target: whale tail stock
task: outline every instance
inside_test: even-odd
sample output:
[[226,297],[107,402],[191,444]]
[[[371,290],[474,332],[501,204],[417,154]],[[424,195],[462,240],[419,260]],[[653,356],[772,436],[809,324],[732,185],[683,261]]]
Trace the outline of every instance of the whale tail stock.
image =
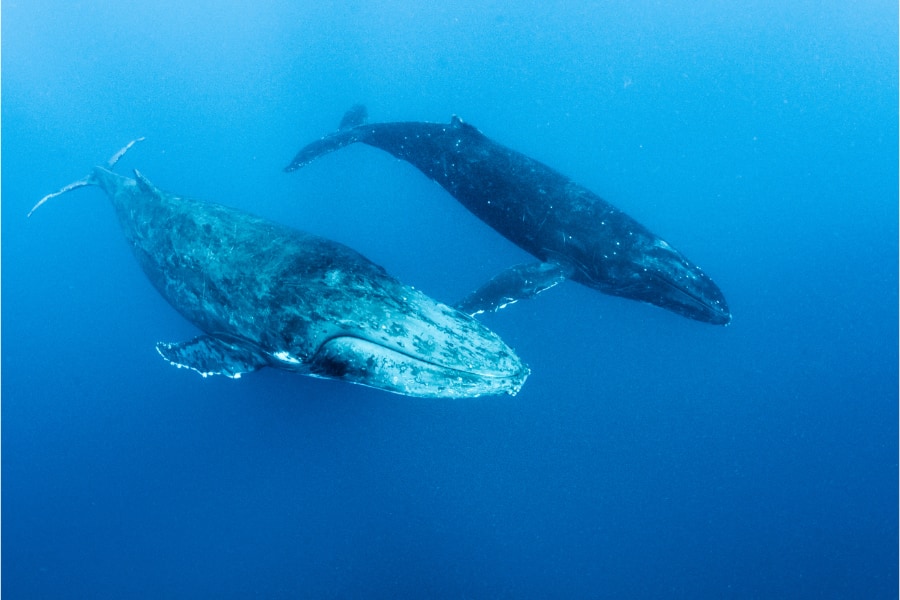
[[360,141],[358,127],[366,123],[368,116],[366,106],[357,103],[345,113],[340,122],[337,131],[327,135],[309,144],[301,149],[288,166],[284,168],[284,172],[292,172],[307,165],[317,158],[323,155]]
[[[100,183],[95,177],[94,172],[63,187],[55,192],[49,194],[40,199],[32,208],[28,213],[26,217],[30,217],[38,208],[51,199],[78,188],[93,185],[97,185]],[[113,155],[106,163],[106,168],[111,169],[134,144],[145,139],[144,137],[139,137],[131,141]]]

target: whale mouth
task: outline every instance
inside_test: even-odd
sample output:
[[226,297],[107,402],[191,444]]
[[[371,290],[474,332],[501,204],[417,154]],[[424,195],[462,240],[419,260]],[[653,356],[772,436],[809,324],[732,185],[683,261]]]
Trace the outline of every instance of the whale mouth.
[[339,379],[404,395],[431,398],[463,398],[502,394],[516,395],[531,371],[514,356],[499,356],[495,353],[484,352],[474,355],[459,356],[460,360],[440,361],[353,335],[341,335],[329,339],[322,344],[310,362],[310,375]]
[[724,297],[718,287],[709,278],[673,281],[665,276],[656,276],[656,280],[663,285],[666,292],[658,301],[652,302],[672,311],[693,319],[718,325],[727,325],[731,322],[732,316]]

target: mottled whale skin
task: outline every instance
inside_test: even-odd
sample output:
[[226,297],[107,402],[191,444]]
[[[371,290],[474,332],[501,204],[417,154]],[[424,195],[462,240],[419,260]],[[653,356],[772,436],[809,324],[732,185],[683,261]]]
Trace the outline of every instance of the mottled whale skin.
[[[381,149],[410,163],[439,184],[478,217],[515,244],[545,262],[556,263],[576,281],[605,293],[654,304],[689,318],[720,325],[728,325],[732,316],[721,290],[699,267],[641,224],[584,187],[546,165],[489,139],[474,127],[454,116],[449,124],[417,122],[365,123],[366,111],[358,105],[346,114],[340,130],[302,148],[285,171],[294,171],[322,155],[358,141]],[[509,285],[496,299],[481,290],[487,310],[492,310],[517,293],[527,298],[534,286],[508,277]],[[555,277],[560,270],[536,268],[528,271],[531,276],[543,270]]]
[[205,334],[184,343],[158,343],[157,351],[174,365],[189,367],[205,375],[222,374],[232,377],[264,367],[273,367],[308,375],[343,380],[409,396],[454,398],[518,392],[529,372],[501,338],[473,319],[401,283],[378,266],[346,246],[217,204],[181,197],[158,189],[137,171],[133,180],[97,166],[89,176],[40,201],[82,185],[98,185],[110,198],[127,241],[148,279],[171,305]]

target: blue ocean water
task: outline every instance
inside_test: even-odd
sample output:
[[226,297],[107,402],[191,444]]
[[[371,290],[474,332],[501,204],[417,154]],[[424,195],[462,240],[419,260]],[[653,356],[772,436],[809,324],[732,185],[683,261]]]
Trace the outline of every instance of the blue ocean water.
[[[898,10],[895,2],[624,2],[602,3],[224,2],[6,0],[2,9],[2,593],[12,598],[893,598],[898,591],[898,284]],[[346,243],[433,297],[451,302],[527,255],[480,222],[413,167],[371,147],[348,147],[288,176],[281,170],[302,145],[334,129],[346,107],[364,101],[372,121],[446,121],[455,113],[494,139],[563,171],[633,216],[704,268],[725,292],[735,317],[727,329],[694,322],[651,306],[606,296],[571,282],[484,319],[534,371],[519,396],[452,401],[421,400],[264,369],[235,381],[173,369],[154,352],[155,342],[186,340],[197,333],[150,286],[130,254],[102,192],[87,188],[53,200],[28,220],[24,215],[39,198],[86,173],[136,136],[148,137],[121,162],[120,173],[136,167],[166,190],[230,205]]]

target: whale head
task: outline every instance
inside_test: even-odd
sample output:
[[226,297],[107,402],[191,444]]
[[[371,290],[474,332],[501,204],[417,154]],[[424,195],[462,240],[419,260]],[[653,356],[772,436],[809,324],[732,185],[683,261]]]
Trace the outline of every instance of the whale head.
[[[530,372],[510,348],[494,333],[476,320],[413,289],[406,288],[406,298],[401,310],[385,309],[383,304],[373,305],[357,304],[352,321],[335,326],[333,322],[313,335],[317,344],[303,369],[315,376],[339,379],[409,396],[439,398],[458,398],[502,394],[517,395]],[[283,361],[291,360],[287,354],[274,356]]]
[[627,268],[622,270],[615,279],[617,286],[610,293],[650,303],[692,319],[718,325],[729,325],[732,315],[722,292],[709,276],[663,240],[657,238],[643,246],[639,254],[632,256]]

